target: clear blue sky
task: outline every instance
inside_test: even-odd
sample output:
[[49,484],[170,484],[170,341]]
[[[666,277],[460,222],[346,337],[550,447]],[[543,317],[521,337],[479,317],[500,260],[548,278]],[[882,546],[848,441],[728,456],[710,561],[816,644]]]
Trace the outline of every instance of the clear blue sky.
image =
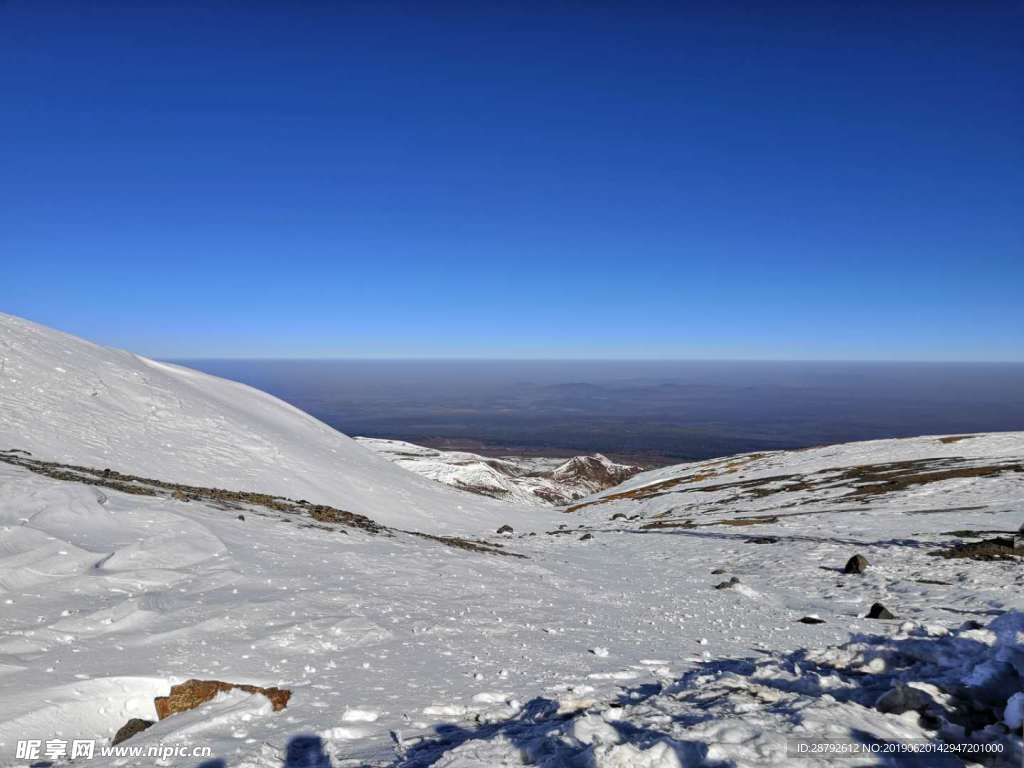
[[158,356],[284,356],[683,357],[1024,360],[1024,4],[1017,2],[628,2],[104,3],[6,0],[0,11],[0,309],[111,344]]

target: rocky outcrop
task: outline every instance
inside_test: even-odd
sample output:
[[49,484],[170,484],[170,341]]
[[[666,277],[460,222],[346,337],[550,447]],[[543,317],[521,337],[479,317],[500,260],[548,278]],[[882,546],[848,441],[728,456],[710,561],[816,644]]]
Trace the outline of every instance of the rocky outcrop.
[[138,718],[132,718],[123,726],[118,730],[111,741],[111,745],[116,745],[126,740],[147,729],[153,725],[154,721]]
[[286,706],[291,696],[291,691],[274,687],[266,688],[249,685],[241,685],[213,680],[201,680],[192,679],[172,687],[168,696],[154,698],[154,702],[159,720],[162,720],[171,715],[193,709],[211,700],[219,693],[238,689],[251,694],[261,694],[270,700],[274,711],[279,711]]
[[570,459],[555,469],[551,476],[553,480],[579,488],[584,488],[591,492],[607,489],[621,483],[642,471],[642,467],[615,463],[600,453],[589,456],[578,456]]

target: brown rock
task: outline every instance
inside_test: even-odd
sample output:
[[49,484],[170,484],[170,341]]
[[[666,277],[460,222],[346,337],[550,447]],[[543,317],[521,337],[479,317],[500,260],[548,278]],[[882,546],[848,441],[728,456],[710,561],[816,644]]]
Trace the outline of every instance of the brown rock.
[[123,726],[117,731],[111,742],[111,745],[116,745],[147,729],[152,726],[154,721],[137,718],[132,718]]
[[858,554],[849,559],[844,569],[844,573],[849,574],[863,574],[869,565],[867,559]]
[[168,696],[154,698],[154,703],[160,720],[176,713],[191,710],[213,699],[218,693],[235,689],[254,694],[261,694],[271,701],[274,711],[278,711],[286,707],[292,691],[275,687],[267,688],[249,685],[240,685],[219,681],[191,679],[183,683],[172,687]]

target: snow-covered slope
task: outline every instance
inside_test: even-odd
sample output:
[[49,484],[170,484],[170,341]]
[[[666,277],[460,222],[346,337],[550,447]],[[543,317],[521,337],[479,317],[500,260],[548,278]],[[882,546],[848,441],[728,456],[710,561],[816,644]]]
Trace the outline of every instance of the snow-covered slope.
[[573,457],[569,459],[510,456],[497,458],[459,451],[442,451],[398,440],[356,437],[357,442],[409,470],[428,478],[466,491],[507,501],[548,506],[567,504],[620,483],[641,471],[640,467],[617,463],[600,454]]
[[[239,386],[107,350],[5,317],[0,374],[0,767],[27,765],[15,752],[18,739],[98,739],[103,746],[129,717],[154,718],[154,698],[188,677],[287,688],[293,693],[286,709],[275,713],[264,698],[233,692],[192,711],[171,716],[124,743],[136,747],[209,746],[211,758],[105,757],[74,765],[262,768],[574,766],[628,768],[861,765],[878,762],[819,754],[793,759],[786,739],[827,736],[864,744],[906,740],[983,745],[987,765],[1020,766],[1019,722],[1024,712],[1024,565],[1005,545],[1024,520],[1024,433],[881,441],[721,459],[652,471],[559,512],[479,500],[407,473],[273,399]],[[455,500],[469,511],[444,517],[452,526],[504,509],[516,535],[479,542],[341,525],[259,496],[149,492],[116,474],[84,473],[38,463],[9,448],[33,450],[39,458],[131,471],[153,478],[313,497],[413,529],[390,500],[395,489],[420,504],[424,521]],[[551,521],[545,528],[523,531],[513,511]],[[869,563],[861,573],[844,574],[845,562],[858,553]],[[868,619],[873,603],[882,603],[897,619]],[[359,481],[330,476],[339,463]]]
[[38,458],[114,470],[169,481],[275,494],[326,504],[367,515],[384,524],[430,531],[491,531],[512,519],[518,528],[541,522],[539,510],[519,509],[453,491],[405,471],[301,411],[265,393],[237,383],[108,348],[0,312],[0,448],[26,449]]

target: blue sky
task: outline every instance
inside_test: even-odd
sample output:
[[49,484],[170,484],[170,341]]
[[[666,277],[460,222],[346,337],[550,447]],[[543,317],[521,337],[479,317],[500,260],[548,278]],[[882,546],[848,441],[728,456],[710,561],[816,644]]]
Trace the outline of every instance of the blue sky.
[[157,356],[320,356],[633,357],[1024,360],[1024,52],[1019,35],[1024,15],[1019,2],[595,3],[57,3],[11,0],[0,5],[0,308],[105,343]]

